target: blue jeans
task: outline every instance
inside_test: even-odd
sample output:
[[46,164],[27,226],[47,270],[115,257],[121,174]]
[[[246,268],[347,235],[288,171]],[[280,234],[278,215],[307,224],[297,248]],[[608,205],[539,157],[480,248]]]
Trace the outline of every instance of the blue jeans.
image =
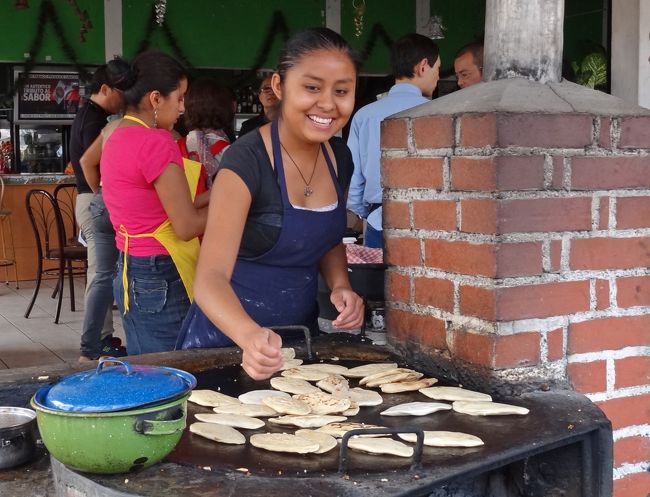
[[371,224],[366,224],[366,230],[364,236],[364,246],[374,248],[384,248],[383,230],[377,230],[370,225]]
[[83,324],[81,342],[81,354],[86,357],[95,359],[100,355],[101,347],[101,335],[107,313],[112,313],[113,295],[113,281],[115,274],[115,267],[118,253],[115,242],[115,233],[109,217],[101,192],[96,194],[90,202],[91,226],[95,248],[95,275],[87,288],[85,304],[86,306]]
[[129,302],[129,311],[124,315],[122,275],[123,267],[123,252],[118,255],[117,271],[113,286],[115,299],[122,315],[123,325],[127,341],[127,351],[129,355],[169,351],[173,351],[183,321],[190,307],[189,299],[179,274],[169,255],[142,256],[127,256]]

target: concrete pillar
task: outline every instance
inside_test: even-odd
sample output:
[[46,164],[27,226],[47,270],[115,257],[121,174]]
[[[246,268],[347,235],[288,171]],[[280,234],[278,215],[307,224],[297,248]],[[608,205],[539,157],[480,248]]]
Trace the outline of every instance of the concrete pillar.
[[123,54],[122,19],[122,0],[104,0],[104,18],[105,40],[105,57],[106,61],[112,60],[116,56],[120,56]]
[[487,0],[486,8],[484,66],[483,76],[485,81],[522,77],[543,83],[550,82],[559,82],[561,78],[563,41],[564,0]]
[[650,4],[645,0],[628,0],[612,3],[611,75],[611,86],[612,94],[632,103],[650,108]]

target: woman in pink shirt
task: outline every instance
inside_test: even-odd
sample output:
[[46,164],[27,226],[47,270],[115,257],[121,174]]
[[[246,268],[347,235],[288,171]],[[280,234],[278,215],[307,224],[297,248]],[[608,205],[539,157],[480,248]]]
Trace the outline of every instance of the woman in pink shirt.
[[127,106],[125,117],[104,139],[100,166],[104,199],[116,232],[116,244],[120,253],[114,285],[114,295],[122,314],[129,355],[173,350],[180,327],[190,305],[192,280],[198,248],[197,236],[204,232],[207,214],[207,195],[193,200],[182,157],[170,131],[184,109],[184,97],[187,86],[187,73],[175,59],[161,52],[150,51],[141,54],[133,60],[133,84],[123,92]]

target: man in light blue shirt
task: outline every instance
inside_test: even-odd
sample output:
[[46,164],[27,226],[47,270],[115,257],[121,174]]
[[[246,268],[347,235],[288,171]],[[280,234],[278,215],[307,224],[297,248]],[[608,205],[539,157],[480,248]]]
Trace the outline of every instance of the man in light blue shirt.
[[363,245],[370,247],[383,247],[382,212],[382,190],[380,180],[380,124],[386,117],[429,101],[437,85],[439,77],[440,60],[438,47],[432,40],[422,35],[413,33],[406,35],[395,42],[391,50],[391,63],[395,84],[384,98],[360,108],[352,119],[348,141],[354,163],[354,171],[348,193],[347,208],[362,218],[367,219]]

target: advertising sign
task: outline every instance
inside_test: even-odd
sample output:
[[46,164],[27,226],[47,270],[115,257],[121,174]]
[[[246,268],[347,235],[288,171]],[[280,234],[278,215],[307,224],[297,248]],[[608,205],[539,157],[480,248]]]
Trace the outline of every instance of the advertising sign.
[[55,72],[32,72],[24,79],[20,78],[23,73],[18,73],[17,81],[23,81],[16,93],[16,120],[73,120],[78,109],[80,101],[80,84],[79,75],[75,73]]

